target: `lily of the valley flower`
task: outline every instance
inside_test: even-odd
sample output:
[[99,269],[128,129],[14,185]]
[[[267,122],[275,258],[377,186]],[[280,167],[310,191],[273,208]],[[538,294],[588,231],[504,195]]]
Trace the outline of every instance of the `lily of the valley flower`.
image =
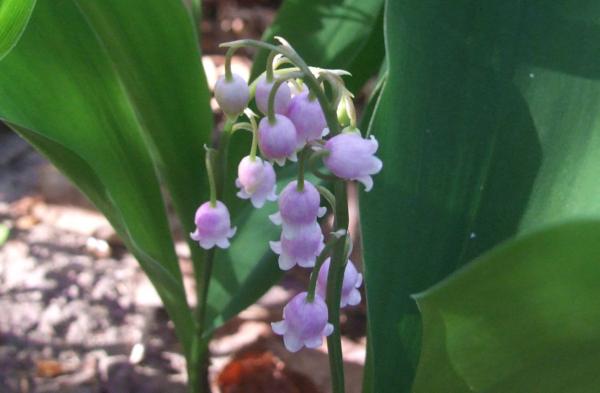
[[293,238],[289,239],[282,235],[280,241],[274,242],[270,242],[271,249],[279,256],[278,261],[280,269],[284,270],[288,270],[292,268],[296,265],[307,268],[313,267],[318,256],[324,248],[324,237],[319,225],[315,220],[314,224],[303,227],[303,230],[298,232]]
[[217,246],[220,248],[228,248],[230,244],[228,239],[235,235],[236,227],[231,228],[230,215],[228,209],[221,201],[216,201],[216,205],[212,207],[210,202],[203,203],[196,211],[195,218],[196,230],[190,234],[191,238],[199,243],[200,247],[207,249]]
[[240,189],[236,196],[243,199],[250,199],[254,207],[261,208],[267,200],[272,201],[277,200],[276,189],[276,176],[272,164],[257,157],[246,156],[240,162],[238,166],[238,177],[235,182],[236,186]]
[[258,144],[263,156],[268,159],[275,161],[281,166],[285,163],[286,158],[292,161],[297,161],[296,150],[296,130],[294,125],[285,115],[275,114],[275,119],[272,124],[267,116],[260,121],[258,131]]
[[[341,296],[340,308],[348,305],[352,306],[357,305],[361,302],[361,295],[358,289],[362,283],[362,274],[358,272],[351,260],[348,260],[344,273]],[[317,281],[316,292],[325,299],[327,290],[327,282],[330,264],[330,257],[323,264],[320,269]]]
[[287,115],[294,124],[296,128],[297,136],[297,142],[299,148],[310,141],[319,139],[324,135],[324,131],[327,126],[326,120],[321,106],[316,98],[311,99],[307,91],[293,97],[291,101]]
[[357,132],[343,132],[328,140],[324,147],[329,153],[323,160],[327,168],[335,175],[343,179],[360,181],[365,187],[365,191],[370,191],[373,186],[373,181],[371,176],[381,171],[383,165],[381,160],[374,155],[378,148],[378,144],[373,135],[369,139],[365,139]]
[[231,117],[235,117],[241,113],[247,106],[250,94],[248,86],[245,80],[240,76],[232,73],[230,81],[224,76],[219,78],[215,85],[214,95],[217,102],[224,113]]
[[281,193],[279,199],[279,211],[270,216],[271,221],[277,225],[282,225],[283,235],[289,238],[293,237],[307,226],[314,225],[318,217],[322,217],[326,212],[326,207],[320,207],[320,194],[314,185],[305,179],[303,190],[298,190],[297,181],[293,181],[288,184]]
[[[256,105],[263,114],[267,114],[269,96],[274,85],[274,81],[270,82],[266,81],[266,76],[262,75],[259,79],[256,85],[255,96]],[[285,115],[287,113],[291,98],[291,91],[287,83],[282,83],[275,94],[274,101],[274,109],[275,113],[281,114]]]
[[328,322],[328,311],[327,306],[320,296],[317,294],[312,302],[308,301],[307,296],[307,292],[302,292],[294,297],[284,308],[283,313],[283,320],[278,322],[272,323],[272,328],[275,333],[284,337],[284,346],[291,352],[296,352],[305,346],[308,348],[317,348],[321,346],[323,341],[323,337],[329,336],[333,331],[333,325]]

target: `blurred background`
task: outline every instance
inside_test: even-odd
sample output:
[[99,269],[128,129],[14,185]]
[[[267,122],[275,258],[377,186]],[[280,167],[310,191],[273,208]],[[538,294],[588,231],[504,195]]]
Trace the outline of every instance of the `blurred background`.
[[[25,142],[0,124],[0,393],[52,392],[71,393],[185,392],[185,365],[171,325],[152,286],[108,223],[64,177]],[[291,354],[284,349],[281,338],[272,334],[269,322],[281,319],[282,308],[289,298],[306,287],[308,272],[293,270],[255,304],[220,329],[211,343],[211,377],[214,392],[325,393],[329,391],[329,370],[325,347]],[[259,38],[272,21],[280,4],[278,0],[205,0],[200,25],[204,69],[211,89],[223,69],[224,58],[219,43],[240,38]],[[365,302],[360,306],[342,310],[342,329],[348,393],[360,392],[365,352]],[[178,249],[191,301],[194,292],[191,266],[185,245],[180,241]],[[234,71],[247,78],[250,73],[252,52],[239,51],[233,61]],[[361,94],[364,98],[372,87],[371,82]]]

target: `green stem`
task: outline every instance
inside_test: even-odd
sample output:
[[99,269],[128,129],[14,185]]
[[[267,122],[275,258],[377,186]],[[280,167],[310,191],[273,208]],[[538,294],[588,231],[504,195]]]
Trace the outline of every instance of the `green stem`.
[[266,66],[266,81],[268,82],[272,82],[274,78],[274,69],[273,67],[274,59],[277,54],[277,52],[271,51],[267,59]]
[[225,78],[228,82],[232,80],[233,76],[231,68],[231,60],[237,48],[233,47],[230,47],[226,53],[225,60]]
[[[210,336],[206,334],[207,328],[205,324],[207,305],[207,300],[215,253],[215,248],[205,251],[205,257],[201,263],[194,265],[194,273],[196,285],[196,297],[197,295],[195,334],[190,353],[190,363],[188,369],[190,393],[200,393],[211,392],[207,377],[207,353]],[[207,148],[207,170],[210,165],[209,180],[211,184],[211,203],[222,196],[225,179],[227,160],[227,154],[229,138],[232,132],[235,120],[228,119],[220,136],[218,149]],[[215,161],[214,153],[218,153]],[[216,168],[212,166],[216,163]]]
[[311,302],[314,300],[319,272],[324,262],[330,254],[333,247],[339,240],[343,235],[332,233],[333,238],[328,241],[325,246],[321,253],[318,257],[311,273],[309,284],[307,292],[307,301]]
[[274,107],[276,94],[278,90],[283,83],[287,82],[287,80],[304,76],[304,74],[300,72],[292,72],[286,74],[282,77],[277,79],[274,83],[269,93],[268,102],[268,109],[267,114],[269,123],[272,125],[276,122],[275,114],[275,109]]
[[210,206],[214,208],[217,204],[217,194],[215,178],[214,167],[213,163],[214,157],[216,150],[211,148],[205,147],[206,152],[205,157],[205,162],[207,174],[209,182],[210,196]]
[[250,154],[250,158],[253,162],[254,161],[256,157],[258,141],[258,129],[256,121],[253,116],[250,116],[250,120],[252,127],[252,138]]
[[309,149],[310,148],[306,147],[300,151],[299,156],[298,170],[297,181],[297,191],[302,192],[304,189],[305,167],[306,157],[309,153]]

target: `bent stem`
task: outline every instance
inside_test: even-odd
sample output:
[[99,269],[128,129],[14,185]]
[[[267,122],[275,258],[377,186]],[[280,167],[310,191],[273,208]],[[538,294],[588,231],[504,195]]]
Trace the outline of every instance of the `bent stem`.
[[[211,335],[206,336],[207,327],[205,323],[208,293],[215,253],[215,248],[206,251],[204,260],[199,263],[194,263],[194,275],[197,288],[196,292],[197,300],[194,337],[190,354],[188,369],[190,393],[210,393],[207,369],[208,365],[208,343]],[[213,178],[212,185],[215,199],[221,199],[225,180],[229,139],[236,119],[227,119],[216,149],[206,149],[217,154],[209,154],[216,157],[211,157],[210,164],[215,166],[211,169]]]

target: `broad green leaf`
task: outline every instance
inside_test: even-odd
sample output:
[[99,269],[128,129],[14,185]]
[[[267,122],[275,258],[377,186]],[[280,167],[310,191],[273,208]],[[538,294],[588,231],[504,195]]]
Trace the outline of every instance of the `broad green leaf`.
[[109,220],[117,232],[139,261],[157,290],[176,326],[180,328],[177,332],[185,348],[191,343],[191,320],[183,286],[180,279],[144,251],[139,246],[134,235],[123,220],[123,216],[117,206],[113,205],[113,199],[93,168],[77,154],[48,137],[22,127],[9,123],[10,127],[31,143],[36,149],[46,156],[52,159],[54,164],[80,189]]
[[[17,126],[22,135],[43,152],[59,167],[75,180],[86,184],[82,188],[94,202],[98,203],[102,195],[104,205],[98,205],[108,216],[115,228],[126,235],[124,240],[130,240],[130,246],[139,248],[148,258],[139,258],[142,266],[158,288],[167,309],[176,324],[177,333],[185,346],[193,330],[191,315],[181,316],[181,309],[188,309],[183,294],[181,275],[170,236],[160,189],[150,155],[142,137],[140,121],[120,78],[94,32],[90,28],[79,9],[72,1],[56,1],[44,0],[38,2],[29,25],[18,44],[0,63],[0,117]],[[80,180],[86,176],[93,180]]]
[[442,392],[529,393],[533,392],[556,393],[587,393],[596,391],[600,385],[600,376],[597,371],[597,361],[600,354],[600,251],[600,220],[570,222],[537,232],[506,243],[479,258],[467,267],[442,283],[416,296],[423,319],[423,342],[421,359],[413,391],[417,393]]
[[[542,38],[528,31],[531,14],[541,19],[550,7],[567,6],[568,2],[539,2],[495,1],[483,3],[467,0],[457,2],[402,0],[387,2],[385,19],[388,77],[372,122],[372,132],[380,142],[379,155],[384,163],[383,171],[376,177],[374,190],[362,196],[361,207],[364,238],[366,286],[373,354],[372,391],[379,393],[409,391],[419,355],[420,317],[410,294],[422,291],[445,277],[459,267],[507,238],[574,217],[600,217],[599,185],[593,169],[600,167],[599,85],[597,81],[584,78],[573,69],[565,72],[537,58],[534,66],[528,48]],[[575,20],[588,27],[593,26],[594,14],[582,15]],[[547,31],[558,27],[554,18],[543,21]],[[583,45],[573,40],[569,45]],[[580,62],[591,61],[589,55]]]
[[35,6],[36,0],[0,0],[0,60],[8,54],[18,41],[28,23],[33,10]]
[[[368,78],[375,74],[383,58],[382,16],[383,0],[286,0],[279,9],[276,19],[262,37],[266,40],[272,40],[276,35],[285,38],[310,65],[327,68],[347,68],[355,76],[347,79],[352,92],[361,87]],[[255,59],[252,75],[257,75],[264,71],[267,55],[266,51],[259,51]]]

